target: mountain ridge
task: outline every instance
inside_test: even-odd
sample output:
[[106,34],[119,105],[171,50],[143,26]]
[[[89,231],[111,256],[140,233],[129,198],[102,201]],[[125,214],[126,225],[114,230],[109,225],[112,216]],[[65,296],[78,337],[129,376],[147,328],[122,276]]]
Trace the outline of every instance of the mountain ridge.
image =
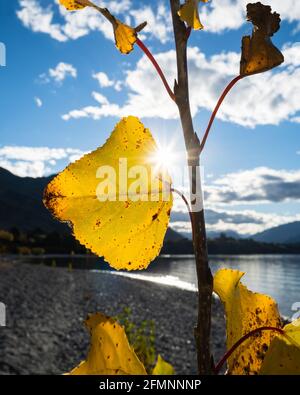
[[[62,234],[70,233],[70,229],[67,225],[55,220],[49,212],[44,206],[42,200],[44,188],[55,175],[44,177],[35,178],[27,177],[20,177],[13,174],[9,171],[0,167],[0,229],[8,230],[14,227],[26,231],[39,228],[47,232],[55,231]],[[252,239],[259,242],[276,243],[300,243],[300,221],[296,221],[291,223],[268,229],[262,232],[247,237],[247,239]],[[190,238],[187,234],[181,233],[169,228],[166,236],[165,241],[178,241]],[[235,232],[223,232],[228,237],[245,239],[246,238]],[[212,239],[218,238],[222,232],[208,232],[208,237]]]
[[300,242],[300,221],[295,221],[290,223],[277,226],[277,227],[270,228],[262,232],[255,234],[251,237],[253,240],[261,242],[276,243],[280,243],[291,244]]

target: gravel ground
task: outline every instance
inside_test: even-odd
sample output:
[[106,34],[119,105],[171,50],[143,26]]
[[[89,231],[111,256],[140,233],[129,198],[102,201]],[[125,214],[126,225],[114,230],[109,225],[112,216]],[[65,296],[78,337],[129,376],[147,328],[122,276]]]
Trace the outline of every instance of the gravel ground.
[[[27,264],[1,258],[0,265],[0,301],[6,304],[7,312],[7,327],[0,327],[0,374],[60,374],[68,371],[85,358],[89,344],[89,336],[82,323],[88,314],[99,311],[114,316],[120,313],[124,307],[131,307],[133,321],[138,323],[146,319],[154,319],[156,327],[156,349],[164,358],[173,364],[177,374],[196,374],[196,358],[192,328],[196,320],[196,294],[169,286],[164,286],[105,273],[93,273],[87,270],[72,270]],[[224,351],[225,337],[223,311],[218,301],[214,301],[212,322],[213,340],[212,345],[216,361]]]

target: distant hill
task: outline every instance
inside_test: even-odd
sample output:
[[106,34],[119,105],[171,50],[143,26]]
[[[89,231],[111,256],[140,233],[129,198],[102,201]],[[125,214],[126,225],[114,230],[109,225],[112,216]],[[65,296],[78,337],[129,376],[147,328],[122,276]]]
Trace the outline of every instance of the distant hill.
[[222,237],[224,235],[227,237],[235,239],[239,239],[242,237],[237,232],[230,230],[228,230],[224,232],[212,231],[208,231],[207,233],[207,237],[211,239],[214,239]]
[[280,243],[285,244],[300,243],[300,221],[294,222],[282,225],[272,228],[266,230],[260,233],[255,234],[251,238],[256,241],[268,243]]
[[[45,187],[53,177],[32,178],[28,177],[23,178],[16,176],[4,169],[0,167],[0,229],[7,230],[14,228],[27,232],[32,231],[38,228],[47,233],[53,232],[57,232],[61,235],[65,234],[70,235],[70,230],[67,225],[61,223],[53,218],[49,212],[44,206],[42,201],[43,191]],[[263,232],[254,235],[250,238],[261,243],[294,244],[300,243],[300,221],[288,224],[269,229]],[[217,246],[212,240],[210,244],[213,251],[227,251],[227,246],[230,244],[228,251],[249,251],[258,247],[245,242],[234,232],[226,232],[226,237],[218,232],[208,232],[208,237],[217,241]],[[189,234],[181,234],[169,228],[166,234],[165,243],[169,245],[168,251],[173,249],[181,253],[180,251],[192,251],[192,246]],[[270,249],[264,246],[262,251]]]
[[182,235],[179,233],[175,231],[171,228],[168,228],[168,229],[165,236],[164,242],[176,242],[186,240],[186,238]]
[[[38,228],[46,232],[57,232],[61,234],[70,233],[70,230],[67,225],[61,223],[53,218],[49,211],[44,206],[42,200],[44,188],[54,176],[37,178],[24,177],[19,177],[0,167],[0,229],[7,230],[15,227],[23,231],[31,231]],[[166,234],[165,241],[175,242],[185,238],[178,233],[169,228]]]
[[66,232],[67,226],[54,220],[49,212],[44,206],[42,201],[43,191],[45,187],[52,177],[33,178],[27,177],[22,178],[14,175],[5,169],[0,168],[0,229],[9,229],[13,227],[26,231],[39,228],[47,232],[53,231]]

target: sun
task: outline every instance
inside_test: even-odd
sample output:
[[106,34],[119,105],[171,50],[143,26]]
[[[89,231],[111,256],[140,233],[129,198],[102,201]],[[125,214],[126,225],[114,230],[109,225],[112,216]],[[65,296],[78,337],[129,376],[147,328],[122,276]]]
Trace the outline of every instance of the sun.
[[175,151],[174,153],[174,148],[173,144],[164,144],[158,143],[156,151],[151,155],[150,162],[154,165],[158,172],[159,171],[169,171],[169,173],[176,164],[176,160],[177,156]]

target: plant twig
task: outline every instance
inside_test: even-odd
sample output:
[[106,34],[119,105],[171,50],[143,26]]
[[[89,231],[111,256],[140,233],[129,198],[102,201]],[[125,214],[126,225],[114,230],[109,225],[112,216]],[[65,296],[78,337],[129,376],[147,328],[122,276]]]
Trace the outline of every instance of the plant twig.
[[[212,299],[213,281],[212,275],[208,263],[208,259],[204,211],[202,207],[202,210],[192,211],[192,223],[193,243],[195,255],[198,285],[198,316],[197,325],[195,329],[195,337],[197,349],[198,365],[198,370],[199,374],[213,374],[210,346],[211,306]],[[187,42],[189,34],[188,29],[180,19],[178,15],[180,4],[180,0],[170,0],[176,49],[177,63],[177,80],[174,87],[175,101],[178,107],[184,136],[187,153],[188,165],[191,172],[191,179],[190,186],[192,194],[201,193],[198,189],[198,181],[200,178],[200,143],[194,131],[189,100],[188,78],[187,55]],[[194,201],[191,199],[191,206],[194,207]]]
[[261,332],[264,331],[271,331],[276,332],[282,335],[286,335],[283,329],[274,327],[266,326],[258,328],[257,328],[249,332],[237,341],[224,355],[218,363],[214,368],[215,374],[219,374],[220,371],[222,367],[227,360],[239,346],[243,343],[248,339],[256,334]]
[[192,225],[193,219],[191,208],[189,203],[187,199],[183,193],[177,189],[175,188],[171,188],[171,191],[175,193],[181,197],[185,204],[188,210],[188,211],[190,218],[191,225]]
[[201,143],[200,149],[202,153],[206,142],[212,125],[219,109],[222,103],[229,92],[232,88],[238,81],[244,77],[245,76],[240,75],[236,77],[227,85],[227,86],[224,90],[218,101],[214,110],[211,115],[208,125]]
[[142,41],[138,38],[137,37],[136,43],[146,55],[149,59],[155,68],[161,79],[170,97],[174,102],[175,100],[175,96],[167,81],[163,72],[156,60],[152,54]]

